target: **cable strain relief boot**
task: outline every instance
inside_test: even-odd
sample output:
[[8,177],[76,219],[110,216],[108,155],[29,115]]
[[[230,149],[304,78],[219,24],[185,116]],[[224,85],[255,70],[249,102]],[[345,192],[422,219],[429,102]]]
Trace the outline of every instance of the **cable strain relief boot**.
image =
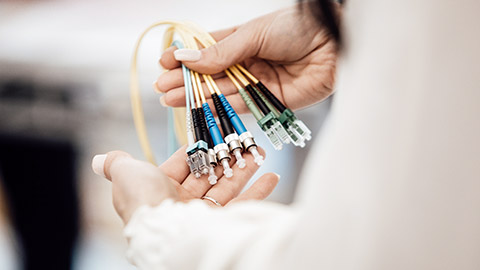
[[219,121],[220,121],[221,127],[224,134],[227,135],[235,132],[226,111],[221,102],[217,94],[212,94],[211,96],[213,100]]
[[277,99],[271,92],[263,83],[259,81],[256,85],[257,87],[261,92],[278,110],[281,114],[285,109],[287,109],[280,100]]
[[213,148],[214,146],[209,130],[207,126],[205,116],[203,111],[201,108],[197,108],[197,112],[199,121],[199,124],[201,132],[203,139],[207,142],[208,146],[208,148]]
[[202,140],[206,141],[205,140],[202,135],[201,128],[199,124],[199,121],[198,112],[196,108],[192,108],[194,109],[191,109],[191,113],[193,125],[194,130],[196,139],[197,141]]
[[267,106],[256,92],[253,87],[250,84],[245,87],[245,88],[257,105],[264,115],[266,115],[271,112]]

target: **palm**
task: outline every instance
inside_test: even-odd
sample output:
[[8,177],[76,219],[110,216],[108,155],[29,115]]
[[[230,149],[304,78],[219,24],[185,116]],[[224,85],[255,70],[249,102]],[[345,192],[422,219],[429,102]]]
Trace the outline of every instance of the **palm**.
[[[173,186],[175,187],[179,200],[184,201],[188,201],[194,199],[200,199],[205,195],[216,199],[220,204],[224,205],[236,198],[252,176],[258,169],[257,165],[253,162],[253,158],[249,154],[245,154],[244,157],[247,163],[246,167],[242,169],[232,163],[232,168],[234,172],[234,176],[231,178],[227,178],[223,176],[221,168],[216,168],[217,177],[219,177],[217,185],[210,185],[205,175],[198,179],[190,173],[187,165],[185,161],[185,146],[181,148],[164,163],[158,167],[170,178],[170,179]],[[264,154],[262,150],[260,151]]]

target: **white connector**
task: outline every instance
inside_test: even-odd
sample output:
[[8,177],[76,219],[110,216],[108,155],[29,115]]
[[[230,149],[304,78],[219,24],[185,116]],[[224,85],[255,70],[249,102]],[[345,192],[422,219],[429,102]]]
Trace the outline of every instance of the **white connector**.
[[235,148],[233,152],[237,160],[236,163],[239,168],[244,168],[246,166],[246,162],[244,158],[242,156],[240,147],[236,149]]
[[233,175],[233,171],[230,167],[229,165],[229,161],[226,159],[222,159],[221,162],[224,169],[223,174],[224,172],[224,174],[227,178],[231,178]]
[[258,151],[256,146],[253,146],[249,148],[250,153],[254,156],[254,162],[259,166],[263,165],[264,161],[264,157],[260,155]]
[[210,166],[209,169],[209,173],[208,180],[211,185],[215,185],[217,183],[217,179],[218,179],[216,175],[215,176],[215,171],[213,166]]

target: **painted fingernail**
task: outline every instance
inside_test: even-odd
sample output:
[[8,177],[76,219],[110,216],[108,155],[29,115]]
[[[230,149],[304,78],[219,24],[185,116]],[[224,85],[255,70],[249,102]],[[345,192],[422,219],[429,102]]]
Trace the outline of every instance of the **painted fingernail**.
[[106,177],[104,171],[104,164],[107,156],[106,154],[103,154],[99,155],[95,155],[92,160],[92,168],[95,174],[100,175],[98,176]]
[[156,93],[160,93],[162,92],[158,89],[158,85],[156,79],[153,83],[153,88]]
[[174,52],[174,56],[177,61],[187,61],[194,62],[200,60],[202,55],[200,50],[186,49],[179,49],[175,51]]
[[165,101],[165,95],[162,95],[159,100],[160,104],[164,107],[168,107]]

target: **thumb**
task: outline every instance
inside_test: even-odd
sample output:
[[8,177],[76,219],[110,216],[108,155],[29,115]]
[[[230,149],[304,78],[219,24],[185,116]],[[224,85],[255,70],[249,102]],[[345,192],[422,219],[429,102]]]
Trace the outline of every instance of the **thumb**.
[[174,54],[175,59],[182,62],[189,68],[203,74],[213,74],[221,72],[231,66],[257,54],[258,51],[261,44],[257,34],[253,31],[241,27],[239,29],[212,46],[200,50],[186,49],[180,49],[175,51]]
[[113,186],[112,190],[113,194],[113,201],[116,211],[125,222],[129,220],[134,211],[141,205],[149,205],[154,206],[160,204],[165,198],[176,198],[176,194],[175,189],[167,177],[161,169],[148,162],[137,160],[133,158],[127,153],[119,151],[113,151],[103,155],[98,155],[93,158],[92,163],[92,168],[95,173],[112,181]]

